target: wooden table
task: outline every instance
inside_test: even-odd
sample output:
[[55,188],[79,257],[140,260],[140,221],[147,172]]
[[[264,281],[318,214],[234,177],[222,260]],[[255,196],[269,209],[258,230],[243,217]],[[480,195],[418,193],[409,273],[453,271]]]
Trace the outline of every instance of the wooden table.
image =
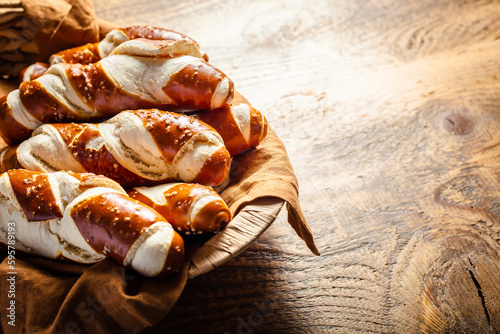
[[412,0],[357,0],[155,1],[109,0],[94,2],[97,16],[121,25],[150,24],[178,30],[196,39],[210,56],[211,62],[232,78],[238,90],[266,115],[275,131],[285,143],[301,187],[301,202],[322,255],[313,256],[287,223],[285,213],[243,254],[214,271],[189,281],[177,305],[161,323],[143,333],[279,333],[368,332],[385,333],[492,333],[500,330],[500,1]]

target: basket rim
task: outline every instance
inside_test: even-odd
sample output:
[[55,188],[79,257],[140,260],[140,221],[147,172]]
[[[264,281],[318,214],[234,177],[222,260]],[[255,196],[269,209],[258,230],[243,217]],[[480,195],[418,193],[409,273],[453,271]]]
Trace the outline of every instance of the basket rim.
[[275,221],[285,202],[283,199],[276,197],[263,197],[252,201],[245,205],[241,211],[236,215],[224,229],[206,242],[192,257],[188,274],[188,280],[206,273],[218,267],[237,256],[247,248]]

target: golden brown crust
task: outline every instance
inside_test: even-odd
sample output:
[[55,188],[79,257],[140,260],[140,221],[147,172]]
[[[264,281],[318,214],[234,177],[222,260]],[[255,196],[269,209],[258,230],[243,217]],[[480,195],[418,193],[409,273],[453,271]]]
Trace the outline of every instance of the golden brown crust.
[[[219,82],[226,77],[222,72],[204,62],[196,64],[190,64],[171,76],[169,81],[163,90],[170,98],[172,98],[176,105],[188,110],[202,110],[211,108],[210,102]],[[234,85],[232,81],[228,79],[230,93],[223,103],[226,103],[228,98],[233,96]]]
[[165,220],[162,216],[148,207],[122,194],[116,193],[106,193],[89,198],[74,206],[71,211],[71,215],[79,231],[93,249],[97,252],[108,256],[116,260],[117,262],[122,263],[131,247],[141,234],[146,232],[152,224]]
[[32,81],[24,82],[20,85],[19,91],[21,103],[29,112],[34,118],[43,123],[50,123],[57,122],[63,119],[69,121],[84,121],[86,118],[76,113],[58,101],[53,95],[49,94],[43,85],[37,80]]
[[[169,81],[165,87],[161,88],[172,100],[159,101],[155,102],[139,97],[121,87],[116,86],[103,69],[100,63],[86,65],[74,64],[62,64],[56,65],[63,70],[68,81],[82,101],[92,112],[83,113],[77,108],[71,107],[63,103],[45,88],[39,80],[24,82],[20,85],[19,92],[20,101],[29,114],[42,123],[80,122],[99,121],[104,118],[112,117],[123,110],[151,108],[155,107],[163,110],[194,111],[210,108],[213,93],[214,93],[221,79],[227,79],[231,88],[232,83],[222,72],[201,60],[196,60],[171,76]],[[3,120],[0,130],[3,136],[11,145],[29,137],[33,132],[19,123],[12,117],[11,109],[5,96],[0,102],[0,120]],[[232,88],[224,100],[232,98]]]
[[[134,110],[134,114],[138,116],[143,122],[144,126],[151,134],[158,146],[163,156],[167,162],[172,162],[179,149],[193,136],[197,133],[204,131],[213,131],[213,128],[191,117],[170,112],[162,112],[154,109],[144,110]],[[182,123],[178,120],[182,118]]]
[[63,217],[49,182],[48,175],[47,173],[22,170],[12,170],[7,173],[12,189],[20,206],[28,221],[41,221]]
[[191,224],[191,231],[194,232],[200,231],[205,232],[205,231],[212,232],[219,231],[223,229],[229,222],[231,218],[231,214],[225,203],[221,200],[217,200],[206,204],[195,217]]
[[[182,239],[159,213],[138,201],[127,196],[119,186],[101,176],[84,173],[66,173],[77,179],[73,180],[63,173],[49,173],[24,170],[11,170],[3,176],[4,195],[12,193],[15,198],[7,211],[1,213],[7,216],[4,222],[9,221],[9,217],[16,217],[16,228],[25,232],[17,236],[23,249],[29,253],[38,254],[60,260],[93,263],[107,257],[111,258],[124,265],[129,265],[143,275],[150,276],[166,275],[178,271],[184,262],[184,244]],[[67,250],[73,246],[78,249],[77,254]],[[0,248],[5,246],[6,239],[1,239]],[[87,187],[101,187],[87,192]],[[3,201],[10,201],[7,197],[3,197]]]
[[196,117],[206,123],[209,124],[220,134],[224,141],[226,147],[232,156],[234,156],[249,149],[248,145],[235,120],[229,106],[224,108],[213,109],[197,114]]
[[[189,183],[180,183],[170,187],[164,191],[162,197],[166,201],[161,204],[157,203],[143,193],[135,189],[126,190],[129,196],[151,207],[163,216],[177,231],[184,232],[188,231],[193,232],[212,232],[221,230],[231,219],[231,213],[222,199],[213,189],[199,184]],[[216,198],[205,204],[197,215],[191,221],[190,212],[198,196],[213,196]]]
[[[81,165],[88,172],[104,175],[118,182],[124,187],[139,186],[147,186],[179,180],[177,175],[170,175],[158,180],[151,180],[136,174],[127,168],[117,160],[105,145],[98,147],[87,144],[101,135],[96,124],[78,123],[51,124],[60,134],[70,153]],[[188,116],[152,109],[141,109],[126,112],[131,112],[142,120],[145,128],[151,135],[166,162],[171,163],[182,147],[197,133],[216,130],[198,120]],[[225,147],[223,145],[205,161],[201,170],[195,177],[193,182],[209,185],[218,185],[222,183],[229,171],[231,157]]]
[[[127,35],[129,39],[135,39],[142,38],[152,40],[171,40],[175,41],[182,40],[187,40],[193,43],[198,46],[199,44],[194,40],[190,37],[181,33],[172,30],[150,26],[132,26],[130,27],[122,28],[118,29],[122,31]],[[208,62],[209,59],[205,52],[202,56],[204,60]]]
[[68,49],[55,53],[52,57],[56,57],[60,58],[58,62],[77,64],[88,64],[96,62],[100,60],[101,58],[99,54],[98,47],[99,43],[89,43],[84,45]]
[[264,115],[254,108],[250,106],[250,112],[251,122],[250,129],[249,148],[254,148],[258,146],[263,139],[267,136],[268,126],[267,120]]
[[98,149],[92,148],[87,145],[91,140],[100,136],[98,129],[95,125],[91,124],[67,123],[69,124],[51,124],[59,132],[72,156],[78,161],[87,172],[97,174],[104,175],[118,182],[123,186],[142,185],[151,185],[156,184],[161,181],[154,181],[145,179],[127,169],[119,163],[104,145]]
[[170,249],[165,262],[163,269],[157,276],[161,277],[162,276],[167,276],[171,274],[179,271],[182,266],[184,262],[185,255],[184,246],[184,241],[180,235],[174,232],[174,235],[171,244]]
[[123,110],[145,108],[150,108],[156,105],[152,102],[146,101],[135,96],[116,86],[104,71],[100,63],[86,65],[72,64],[61,64],[65,71],[67,78],[81,98],[91,109],[96,111],[95,116],[91,117],[86,116],[83,120],[88,121],[97,120],[104,117],[111,117]]
[[[128,196],[154,209],[159,213],[166,218],[161,211],[156,209],[156,205],[154,201],[140,192],[133,188],[131,188],[127,190],[127,192]],[[170,224],[174,223],[169,220]]]
[[221,108],[209,110],[196,114],[196,117],[214,128],[222,137],[225,145],[232,157],[238,155],[258,146],[267,134],[267,121],[262,113],[247,103],[250,113],[250,134],[249,141],[247,142],[240,130],[238,122],[231,111],[232,106],[226,106]]
[[[168,43],[172,41],[187,40],[198,46],[198,43],[186,35],[171,30],[149,26],[132,26],[128,27],[116,29],[123,32],[130,40],[135,39],[143,39],[151,41],[157,41],[161,43],[163,41]],[[102,59],[98,50],[99,43],[89,43],[84,45],[64,50],[53,54],[52,57],[59,57],[58,62],[66,63],[87,65],[88,64],[95,63]],[[209,57],[204,57],[207,62]],[[34,77],[30,80],[33,80],[37,77]]]
[[7,102],[7,96],[0,98],[0,133],[2,137],[7,144],[11,145],[18,142],[23,139],[27,138],[31,135],[32,131],[20,123],[13,117],[11,113],[11,109]]
[[202,168],[196,176],[191,182],[198,183],[209,186],[216,186],[220,185],[228,174],[230,169],[231,159],[229,153],[225,147],[221,147],[221,148],[212,154],[209,159],[206,160]]

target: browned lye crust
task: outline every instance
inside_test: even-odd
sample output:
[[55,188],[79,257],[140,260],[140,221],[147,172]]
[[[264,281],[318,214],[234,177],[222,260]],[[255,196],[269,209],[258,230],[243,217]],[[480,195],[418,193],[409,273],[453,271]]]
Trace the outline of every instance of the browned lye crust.
[[129,196],[149,206],[162,215],[165,219],[170,222],[176,231],[186,231],[188,228],[189,219],[188,215],[190,206],[193,200],[183,188],[178,186],[174,186],[162,194],[166,200],[166,204],[162,205],[156,203],[147,196],[140,192],[134,189],[127,190]]
[[216,109],[212,109],[198,113],[195,117],[201,120],[214,128],[222,137],[225,145],[232,157],[236,156],[258,146],[267,134],[267,121],[262,113],[255,109],[251,105],[247,104],[250,111],[250,137],[248,143],[241,132],[237,121],[231,111],[232,106],[230,105]]
[[21,83],[19,90],[21,103],[29,112],[34,118],[43,123],[50,123],[57,122],[63,119],[70,121],[82,121],[86,119],[66,107],[56,99],[53,95],[49,94],[39,81],[34,80]]
[[268,129],[268,125],[267,120],[263,114],[259,111],[251,106],[250,105],[251,117],[250,133],[249,144],[249,148],[254,148],[258,146],[267,135]]
[[[139,201],[144,204],[154,209],[159,213],[165,218],[166,218],[160,210],[158,210],[157,211],[155,202],[140,192],[133,188],[129,188],[131,189],[127,189],[127,192],[128,196],[134,199]],[[170,221],[168,222],[172,224],[172,221],[168,220]]]
[[[170,187],[163,193],[162,197],[165,201],[161,204],[155,202],[143,193],[138,191],[134,188],[127,190],[129,196],[151,207],[163,216],[173,226],[175,230],[182,232],[186,231],[199,233],[219,231],[231,220],[231,214],[225,203],[213,189],[199,184],[191,183],[180,183]],[[212,195],[219,198],[204,205],[200,212],[191,220],[189,215],[191,208],[198,196]]]
[[[150,180],[134,173],[119,162],[112,154],[105,145],[95,149],[87,144],[101,135],[96,124],[82,123],[61,123],[52,125],[60,134],[72,156],[76,159],[87,172],[104,175],[118,182],[125,187],[138,186],[149,186],[178,180],[176,174],[157,180]],[[188,116],[152,109],[141,109],[127,112],[132,112],[142,119],[144,126],[149,132],[155,141],[162,155],[167,163],[171,163],[178,152],[195,134],[206,131],[216,132],[213,128],[198,120]],[[231,157],[225,147],[221,146],[218,150],[213,153],[205,162],[201,170],[192,181],[211,186],[215,186],[222,183],[229,171]],[[183,117],[183,121],[178,120]]]
[[8,146],[1,151],[0,152],[0,173],[3,173],[13,169],[19,169],[23,168],[21,164],[19,162],[17,158],[17,146]]
[[[70,214],[80,232],[90,246],[97,252],[105,255],[122,264],[132,246],[142,234],[147,232],[149,227],[155,223],[160,222],[168,223],[160,214],[140,202],[120,193],[106,193],[90,197],[72,207]],[[173,237],[162,271],[155,276],[165,276],[178,271],[184,262],[184,240],[174,231]]]
[[61,64],[64,68],[67,78],[81,98],[90,108],[97,111],[94,117],[86,117],[86,121],[98,120],[103,117],[112,117],[122,110],[154,107],[154,103],[139,98],[130,94],[121,88],[116,86],[104,71],[100,63],[86,65],[72,64]]
[[214,152],[208,160],[204,164],[201,170],[191,182],[198,183],[210,186],[216,186],[222,184],[222,183],[229,172],[231,161],[229,153],[225,147],[221,147],[218,151]]
[[7,102],[7,95],[0,99],[0,133],[5,142],[10,145],[17,143],[21,140],[27,138],[31,135],[32,131],[14,119],[11,113],[11,109]]
[[[170,41],[187,40],[197,45],[199,44],[190,37],[181,33],[172,30],[150,26],[137,25],[119,29],[127,35],[129,39],[136,39],[140,38],[152,40],[161,40]],[[205,61],[208,62],[209,58],[207,54],[203,52],[202,56]]]
[[[162,112],[155,109],[143,110],[134,110],[134,114],[138,116],[143,122],[144,126],[151,134],[158,146],[163,156],[167,162],[172,162],[179,149],[193,136],[198,132],[214,130],[211,127],[193,118],[178,114],[169,112]],[[178,122],[181,117],[183,122]]]
[[22,170],[12,170],[7,172],[12,189],[20,206],[28,221],[41,221],[63,217],[49,182],[47,173]]
[[221,108],[213,109],[197,114],[196,117],[201,120],[210,125],[220,134],[224,141],[226,147],[232,156],[236,155],[249,149],[249,147],[240,130],[232,114],[229,106]]
[[[218,84],[225,76],[224,74],[215,68],[203,62],[196,64],[190,64],[171,76],[169,81],[163,90],[170,98],[172,98],[176,105],[181,106],[185,109],[190,110],[201,110],[211,108],[210,102],[213,94]],[[230,93],[223,103],[228,103],[227,99],[233,96],[234,89],[234,85],[232,81],[228,79]]]
[[184,241],[180,235],[174,232],[174,236],[171,242],[171,246],[164,266],[162,271],[157,275],[158,277],[165,276],[178,272],[182,266],[184,262],[185,256],[184,245]]
[[123,186],[144,185],[152,185],[157,184],[161,181],[154,181],[143,178],[127,169],[122,165],[115,158],[104,145],[100,148],[96,150],[88,147],[87,143],[91,140],[101,135],[96,126],[92,124],[66,123],[68,124],[53,124],[65,142],[72,155],[82,166],[87,172],[104,175],[118,182]]
[[[144,39],[154,43],[155,42],[168,42],[183,40],[188,40],[198,46],[198,43],[186,35],[171,30],[149,26],[142,26],[139,25],[122,28],[118,28],[117,30],[121,30],[130,40],[135,39]],[[59,57],[58,62],[85,65],[97,62],[102,59],[98,50],[99,42],[95,43],[88,43],[84,45],[60,51],[54,54],[53,57]],[[208,62],[208,57],[204,54],[204,59]],[[35,79],[37,77],[33,77],[31,80]]]
[[[99,175],[69,172],[50,173],[16,169],[3,174],[3,187],[15,196],[14,205],[4,213],[7,217],[4,222],[9,221],[8,216],[16,217],[21,216],[15,223],[26,226],[31,225],[35,228],[42,227],[41,232],[30,236],[22,235],[16,236],[17,240],[28,253],[40,255],[44,242],[48,241],[48,222],[61,225],[56,242],[59,243],[59,250],[43,254],[55,259],[88,263],[88,255],[101,254],[114,260],[123,265],[130,265],[144,275],[151,276],[162,276],[177,272],[184,262],[184,245],[183,240],[164,217],[150,207],[126,195],[118,184]],[[162,235],[165,243],[149,245],[144,249],[152,254],[161,253],[153,259],[153,271],[144,269],[138,261],[143,260],[134,258],[135,252],[148,237]],[[90,248],[96,252],[83,250],[82,254],[69,258],[60,247],[66,248],[82,238],[85,240]],[[86,192],[87,187],[99,187],[97,192]],[[80,182],[68,182],[67,176],[75,177]],[[79,185],[83,185],[79,191],[74,187]],[[7,241],[3,238],[0,247]],[[4,195],[3,201],[10,201]],[[134,253],[129,253],[133,245]],[[97,261],[103,257],[99,257],[92,259]],[[41,247],[33,247],[41,243]],[[73,223],[77,230],[72,229]],[[68,183],[73,184],[67,188]],[[37,226],[34,222],[40,222]]]
[[224,202],[222,200],[211,202],[205,205],[195,217],[191,223],[193,232],[202,232],[207,231],[211,232],[218,231],[224,228],[229,222],[231,218],[231,214]]
[[146,231],[148,227],[157,222],[165,221],[165,219],[158,213],[139,202],[119,193],[107,193],[94,196],[74,206],[71,211],[71,216],[80,232],[94,250],[99,253],[104,254],[112,258],[122,264],[130,248],[140,235]]
[[96,62],[100,60],[101,58],[98,51],[98,47],[99,43],[87,43],[87,44],[73,48],[64,50],[56,53],[52,56],[56,56],[60,58],[59,61],[66,63],[71,63],[88,64]]

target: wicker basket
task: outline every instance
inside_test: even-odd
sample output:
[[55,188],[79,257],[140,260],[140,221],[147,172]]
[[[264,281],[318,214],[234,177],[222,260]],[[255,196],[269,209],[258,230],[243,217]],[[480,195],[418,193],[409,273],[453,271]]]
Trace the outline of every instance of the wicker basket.
[[278,198],[260,198],[248,204],[235,216],[224,230],[207,241],[194,255],[192,259],[189,271],[189,279],[205,273],[219,266],[238,255],[243,251],[263,233],[274,221],[282,208],[284,201]]
[[20,0],[3,0],[0,6],[0,76],[5,77],[17,76],[21,69],[33,63],[36,59],[38,52],[38,48],[33,39],[37,30],[35,26],[28,21],[24,16],[24,11]]

